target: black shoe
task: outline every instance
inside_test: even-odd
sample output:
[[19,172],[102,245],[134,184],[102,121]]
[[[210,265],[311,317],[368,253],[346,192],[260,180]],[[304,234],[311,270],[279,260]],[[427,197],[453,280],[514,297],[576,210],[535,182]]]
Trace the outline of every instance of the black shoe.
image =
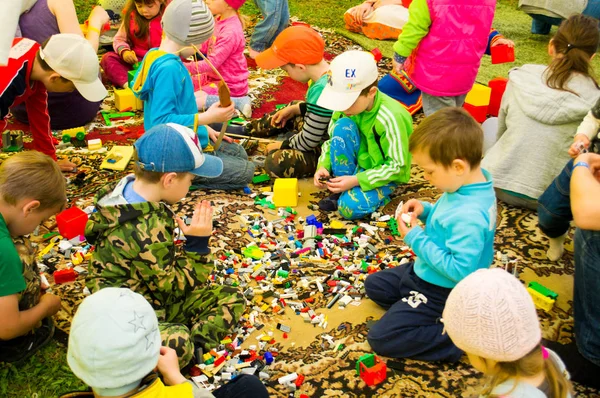
[[7,341],[0,341],[0,362],[12,363],[18,365],[24,362],[50,341],[54,334],[55,327],[52,319],[48,317],[42,320],[42,325],[38,328],[27,334]]
[[342,193],[335,193],[323,199],[318,202],[318,206],[320,210],[328,212],[336,211],[338,208],[338,199],[340,198],[341,194]]
[[543,340],[542,344],[549,349],[550,349],[557,353],[564,363],[568,372],[570,373],[571,381],[573,381],[592,388],[600,389],[600,378],[597,376],[600,375],[600,366],[596,365],[584,357],[579,351],[575,341],[565,345],[553,341]]

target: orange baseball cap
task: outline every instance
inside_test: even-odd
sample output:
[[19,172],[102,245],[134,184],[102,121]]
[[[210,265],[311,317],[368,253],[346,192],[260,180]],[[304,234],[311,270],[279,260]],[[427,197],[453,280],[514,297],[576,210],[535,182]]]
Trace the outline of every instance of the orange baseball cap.
[[258,55],[255,60],[258,66],[263,69],[272,69],[277,68],[289,63],[298,64],[311,65],[319,63],[323,58],[325,43],[320,34],[313,29],[305,26],[291,26],[282,31],[277,37],[271,47]]

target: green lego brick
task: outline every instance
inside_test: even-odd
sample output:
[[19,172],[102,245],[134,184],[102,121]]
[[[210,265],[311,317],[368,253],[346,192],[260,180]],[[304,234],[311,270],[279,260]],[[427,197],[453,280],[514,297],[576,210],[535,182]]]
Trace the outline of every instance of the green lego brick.
[[254,176],[251,183],[255,184],[261,183],[272,180],[268,174],[260,174],[262,175]]
[[542,285],[537,282],[529,282],[528,287],[536,291],[544,296],[549,298],[553,300],[555,300],[558,298],[558,294]]

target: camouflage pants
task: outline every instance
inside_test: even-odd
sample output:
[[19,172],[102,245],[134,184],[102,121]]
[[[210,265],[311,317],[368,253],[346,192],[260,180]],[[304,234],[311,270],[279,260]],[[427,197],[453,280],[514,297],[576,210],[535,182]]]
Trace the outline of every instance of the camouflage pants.
[[301,178],[311,176],[315,173],[321,151],[320,147],[313,151],[305,152],[293,149],[285,149],[275,150],[268,153],[265,162],[265,169],[272,177],[289,178]]
[[[254,119],[246,125],[246,131],[249,136],[256,138],[265,138],[272,137],[290,132],[297,133],[302,129],[304,119],[303,116],[297,116],[287,121],[287,123],[282,127],[275,127],[271,125],[271,119],[277,112],[277,110],[270,113],[266,114],[260,119]],[[288,105],[293,105],[302,101],[293,101]]]
[[203,348],[205,353],[217,347],[222,339],[229,334],[236,325],[244,312],[246,307],[246,301],[240,290],[234,287],[218,285],[213,285],[194,290],[184,301],[170,305],[170,307],[156,311],[159,318],[159,327],[163,345],[168,346],[176,350],[179,358],[180,367],[187,365],[194,355],[194,344]]
[[18,238],[13,241],[22,261],[23,267],[23,274],[26,284],[25,290],[19,293],[19,311],[24,311],[34,307],[39,303],[41,291],[41,279],[35,259],[35,251],[28,240],[24,238]]

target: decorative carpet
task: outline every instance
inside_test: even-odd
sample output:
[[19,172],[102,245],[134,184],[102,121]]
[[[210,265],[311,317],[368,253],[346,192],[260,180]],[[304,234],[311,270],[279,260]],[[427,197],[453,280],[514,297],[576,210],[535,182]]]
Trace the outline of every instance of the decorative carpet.
[[[480,375],[464,359],[455,365],[407,360],[395,360],[394,369],[388,369],[386,381],[370,388],[356,375],[356,362],[361,355],[372,352],[366,340],[369,322],[379,319],[384,311],[366,297],[355,307],[325,309],[328,298],[317,292],[312,309],[327,316],[328,324],[325,329],[306,323],[288,307],[281,315],[263,315],[259,318],[265,325],[263,331],[273,331],[274,345],[279,352],[273,365],[269,367],[270,378],[266,384],[273,396],[286,396],[290,393],[285,386],[278,384],[277,378],[293,372],[304,375],[305,380],[299,391],[311,397],[465,397],[475,394]],[[573,249],[570,230],[563,258],[557,262],[547,261],[545,254],[548,242],[536,227],[536,214],[499,203],[495,249],[516,261],[518,275],[523,282],[538,281],[559,294],[555,307],[550,313],[539,311],[544,338],[568,342],[573,332]],[[255,203],[249,195],[239,192],[193,191],[173,209],[180,215],[191,215],[194,203],[202,199],[211,200],[217,212],[215,235],[210,241],[216,255],[246,246],[252,239],[248,234],[242,234],[238,213],[259,213],[270,219],[277,218],[272,212]],[[104,152],[92,153],[82,150],[65,149],[60,151],[79,163],[79,175],[70,176],[68,195],[72,205],[86,207],[99,187],[128,173],[98,170]],[[303,91],[275,72],[264,72],[251,67],[252,94],[256,117],[273,109],[275,104],[302,98]],[[142,131],[140,114],[130,120],[118,122],[116,126],[107,128],[100,119],[89,126],[89,138],[101,138],[106,146],[133,142]],[[434,201],[440,194],[425,181],[421,170],[413,166],[411,184],[397,188],[391,200],[380,212],[392,215],[400,200],[415,199]],[[68,333],[72,317],[83,296],[83,276],[76,281],[60,285],[51,283],[53,291],[63,298],[63,308],[56,317],[57,327]],[[334,213],[315,212],[309,208],[327,193],[315,189],[310,180],[301,180],[300,185],[301,197],[297,212],[302,218],[314,212],[323,224],[340,218]],[[390,235],[389,230],[380,230],[373,237],[373,243],[379,251],[406,258],[402,240],[395,238],[390,245],[383,240]],[[298,270],[303,276],[318,276],[333,274],[337,263],[306,260]],[[353,44],[337,35],[325,32],[328,50],[333,56]],[[30,237],[40,251],[47,244],[40,240],[44,232],[57,230],[52,219],[45,223],[38,236]],[[67,263],[62,255],[56,254],[43,262],[52,270],[64,267]],[[599,396],[595,391],[576,385],[577,396]],[[331,336],[334,342],[344,344],[343,350],[334,351],[323,335]],[[292,327],[287,337],[275,327],[278,322]],[[244,342],[244,348],[257,343],[255,336],[262,332],[257,331]],[[102,107],[113,109],[112,99],[107,99]],[[295,87],[293,96],[286,96],[291,87]],[[384,69],[390,64],[388,60],[379,65]],[[253,192],[259,192],[259,186],[252,186]],[[344,222],[350,228],[357,223]],[[291,277],[291,283],[297,282],[298,277]],[[265,147],[262,142],[257,151]]]

